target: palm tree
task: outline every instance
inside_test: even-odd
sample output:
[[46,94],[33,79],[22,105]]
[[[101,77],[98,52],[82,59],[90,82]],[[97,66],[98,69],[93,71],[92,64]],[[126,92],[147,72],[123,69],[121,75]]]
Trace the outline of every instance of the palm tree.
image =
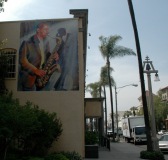
[[[145,122],[146,129],[147,141],[147,151],[154,151],[153,142],[151,136],[151,128],[150,123],[148,110],[146,96],[145,87],[143,71],[142,62],[141,52],[139,39],[137,27],[135,18],[134,11],[133,7],[132,0],[127,0],[128,2],[129,9],[131,17],[134,33],[136,45],[137,50],[137,54],[139,67],[139,71],[141,83],[141,89],[143,102],[143,106]],[[157,145],[159,144],[154,144]]]
[[129,109],[129,111],[125,111],[123,117],[126,118],[124,117],[128,117],[133,114],[132,113]]
[[[101,67],[100,79],[100,83],[102,87],[103,86],[104,95],[105,101],[105,120],[106,126],[105,124],[106,128],[106,136],[107,134],[107,109],[106,96],[106,92],[105,85],[106,87],[109,83],[108,74],[107,69],[107,65],[103,67]],[[111,83],[113,87],[115,84],[115,82],[112,76],[111,77]],[[114,69],[110,67],[110,74],[113,70]]]
[[[93,98],[97,98],[101,97],[101,87],[100,82],[94,82],[96,83],[91,83],[86,86],[86,91],[90,92],[90,93],[92,97]],[[92,132],[93,130],[93,118],[90,118],[91,128]]]
[[134,107],[134,106],[130,108],[130,111],[133,113],[134,117],[136,115],[137,107]]
[[[102,86],[106,86],[109,85],[108,72],[108,66],[106,65],[102,67],[101,68],[100,79],[100,83]],[[115,81],[113,77],[112,78],[111,73],[115,70],[111,67],[109,68],[110,72],[110,77],[112,86],[115,86]]]
[[100,82],[94,82],[96,83],[91,83],[86,86],[86,91],[90,92],[90,93],[93,98],[97,98],[100,97],[101,93],[100,88]]
[[[121,57],[125,56],[126,55],[136,55],[134,51],[131,49],[118,45],[117,46],[118,41],[122,39],[122,37],[117,35],[113,35],[113,36],[106,37],[102,36],[99,37],[99,39],[101,43],[101,45],[99,47],[100,50],[103,58],[105,58],[107,62],[107,69],[109,81],[110,96],[111,104],[111,113],[112,115],[114,114],[113,109],[112,89],[111,85],[110,74],[110,58]],[[114,120],[113,115],[112,118],[112,129],[114,132]],[[113,141],[115,141],[115,137],[113,133]]]

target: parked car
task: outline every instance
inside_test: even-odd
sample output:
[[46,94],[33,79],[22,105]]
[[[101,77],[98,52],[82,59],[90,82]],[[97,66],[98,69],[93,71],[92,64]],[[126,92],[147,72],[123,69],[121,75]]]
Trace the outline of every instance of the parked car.
[[168,134],[164,134],[160,137],[159,142],[159,149],[162,151],[167,151],[168,153]]
[[[107,135],[110,139],[110,137],[113,137],[113,131],[109,130],[107,131]],[[123,135],[123,133],[121,129],[119,127],[118,131],[118,135],[119,137]],[[117,129],[114,129],[114,132],[116,138],[117,133]]]
[[[113,132],[111,131],[107,131],[107,137],[109,138],[113,137]],[[116,138],[116,133],[115,136]]]
[[165,132],[165,130],[160,130],[159,132],[158,130],[158,135],[163,135]]

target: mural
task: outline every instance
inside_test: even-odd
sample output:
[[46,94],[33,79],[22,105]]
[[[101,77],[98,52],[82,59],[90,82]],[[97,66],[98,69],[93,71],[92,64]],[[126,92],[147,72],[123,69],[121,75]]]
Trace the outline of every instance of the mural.
[[75,90],[79,90],[79,81],[78,58],[78,21],[75,19],[67,19],[65,20],[58,20],[36,21],[29,21],[21,22],[20,27],[20,47],[19,52],[18,85],[18,91],[60,91]]

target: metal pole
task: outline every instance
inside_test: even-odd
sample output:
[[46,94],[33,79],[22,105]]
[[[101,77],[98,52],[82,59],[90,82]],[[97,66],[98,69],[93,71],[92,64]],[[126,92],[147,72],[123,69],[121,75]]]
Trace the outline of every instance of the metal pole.
[[151,80],[151,76],[149,72],[147,72],[148,85],[149,95],[149,111],[150,115],[149,113],[150,117],[151,131],[152,144],[153,148],[154,151],[158,151],[159,150],[157,137],[156,136],[156,130],[155,115],[154,109],[153,98],[152,89]]
[[[119,140],[118,129],[118,106],[117,95],[117,88],[115,85],[115,93],[116,107],[116,120],[117,126],[116,124],[117,131],[116,136],[117,140]],[[139,85],[135,84],[130,84],[120,87],[118,87],[118,89],[121,88],[127,87],[128,86],[132,86],[136,87]]]
[[116,136],[117,142],[119,140],[118,131],[118,112],[117,99],[117,89],[115,85],[115,93],[116,107],[116,127],[117,131]]

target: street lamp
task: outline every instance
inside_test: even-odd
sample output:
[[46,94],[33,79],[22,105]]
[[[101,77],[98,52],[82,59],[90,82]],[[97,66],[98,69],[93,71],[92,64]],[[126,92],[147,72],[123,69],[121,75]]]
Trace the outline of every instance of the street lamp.
[[159,78],[158,74],[158,70],[155,70],[153,65],[152,62],[151,60],[150,62],[148,55],[145,60],[144,62],[143,60],[143,72],[147,74],[148,85],[149,95],[148,103],[149,105],[149,113],[150,117],[149,118],[150,120],[151,130],[152,146],[154,151],[158,151],[159,150],[157,137],[156,136],[156,131],[155,116],[154,108],[153,99],[152,89],[151,80],[151,75],[149,74],[154,73],[155,73],[155,80],[153,81],[160,81]]
[[117,101],[117,89],[120,89],[128,86],[132,86],[136,87],[139,85],[137,84],[129,84],[127,85],[126,85],[120,87],[116,87],[115,85],[115,94],[116,108],[116,124],[117,134],[116,132],[117,136],[116,134],[117,140],[119,136],[118,135],[118,108],[117,104],[118,106]]

